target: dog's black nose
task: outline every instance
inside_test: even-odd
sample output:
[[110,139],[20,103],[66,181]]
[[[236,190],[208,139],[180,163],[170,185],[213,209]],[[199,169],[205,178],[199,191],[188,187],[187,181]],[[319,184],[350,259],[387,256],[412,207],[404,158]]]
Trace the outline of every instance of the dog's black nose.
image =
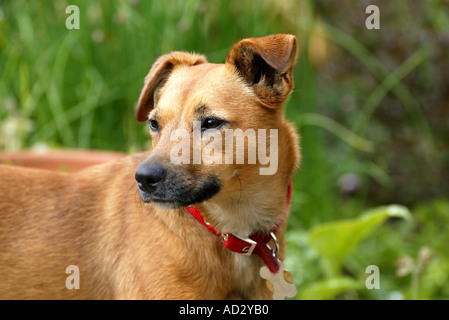
[[142,164],[137,171],[135,175],[135,178],[140,189],[145,192],[150,193],[155,191],[159,183],[164,179],[165,175],[165,170],[160,165],[156,164],[152,164],[148,165],[146,164]]

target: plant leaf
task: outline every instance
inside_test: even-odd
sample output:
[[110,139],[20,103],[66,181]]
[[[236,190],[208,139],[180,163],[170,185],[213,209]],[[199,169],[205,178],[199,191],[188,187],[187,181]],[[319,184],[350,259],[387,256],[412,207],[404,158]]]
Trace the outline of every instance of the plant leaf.
[[337,295],[345,291],[361,289],[364,286],[361,282],[349,277],[335,277],[337,278],[332,278],[322,281],[313,283],[304,289],[299,295],[299,300],[328,300],[332,299]]
[[352,219],[334,222],[320,224],[309,231],[308,241],[311,246],[319,253],[321,257],[325,259],[325,267],[328,267],[328,275],[336,274],[344,261],[355,249],[361,241],[369,235],[373,230],[387,219],[392,217],[410,219],[411,215],[408,209],[399,205],[389,205],[370,210],[364,213],[359,217]]

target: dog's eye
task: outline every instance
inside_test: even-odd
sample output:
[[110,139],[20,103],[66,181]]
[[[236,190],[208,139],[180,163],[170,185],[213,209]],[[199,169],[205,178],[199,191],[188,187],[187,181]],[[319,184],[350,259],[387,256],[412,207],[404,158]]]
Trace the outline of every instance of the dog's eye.
[[203,120],[201,126],[201,130],[213,129],[217,129],[223,125],[226,121],[220,119],[214,118],[207,118]]
[[153,119],[149,120],[148,119],[150,130],[154,131],[158,131],[159,129],[159,125],[157,121],[155,120],[151,120]]

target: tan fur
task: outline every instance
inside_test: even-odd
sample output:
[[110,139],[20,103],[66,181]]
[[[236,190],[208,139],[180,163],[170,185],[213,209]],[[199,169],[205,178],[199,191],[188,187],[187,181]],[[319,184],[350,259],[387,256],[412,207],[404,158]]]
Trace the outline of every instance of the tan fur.
[[[212,174],[219,178],[223,185],[219,193],[196,206],[217,230],[245,236],[257,231],[268,232],[284,218],[287,186],[299,163],[298,137],[293,126],[285,120],[282,106],[293,86],[292,70],[296,52],[296,38],[290,35],[277,35],[260,38],[245,39],[236,44],[229,54],[225,64],[210,64],[200,55],[177,52],[159,57],[146,78],[136,111],[136,119],[141,122],[156,115],[161,128],[160,133],[152,135],[153,150],[69,174],[0,165],[0,299],[188,299],[266,299],[272,297],[257,273],[263,262],[256,256],[242,256],[226,249],[219,238],[210,232],[190,215],[185,208],[165,209],[141,201],[134,176],[140,164],[160,159],[183,176],[194,177],[187,182],[192,184]],[[170,141],[170,131],[179,128],[190,129],[202,105],[201,112],[225,118],[232,128],[279,129],[279,167],[276,174],[264,176],[258,173],[259,164],[170,165],[169,151],[175,142]],[[67,290],[65,268],[70,265],[79,266],[81,283],[80,289]],[[281,241],[280,258],[284,258],[286,221],[276,234]]]

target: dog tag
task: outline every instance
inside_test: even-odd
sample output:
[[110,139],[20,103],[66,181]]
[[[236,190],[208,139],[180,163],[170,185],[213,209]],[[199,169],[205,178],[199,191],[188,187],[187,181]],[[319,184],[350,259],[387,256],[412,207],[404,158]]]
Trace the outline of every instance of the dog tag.
[[286,297],[292,298],[296,295],[297,291],[296,287],[293,283],[291,274],[287,271],[284,268],[282,261],[279,261],[279,270],[276,274],[271,273],[269,269],[265,266],[261,267],[260,272],[260,276],[267,281],[267,285],[273,293],[273,300],[282,300]]

